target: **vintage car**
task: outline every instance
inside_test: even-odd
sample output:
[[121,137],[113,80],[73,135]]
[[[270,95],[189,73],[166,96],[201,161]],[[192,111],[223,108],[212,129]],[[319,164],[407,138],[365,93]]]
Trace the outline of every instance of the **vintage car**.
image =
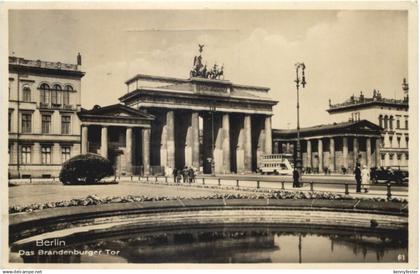
[[380,168],[371,168],[371,171],[370,176],[373,183],[385,182],[386,183],[395,183],[399,184],[408,183],[408,171],[397,168],[388,168],[386,169],[382,167]]

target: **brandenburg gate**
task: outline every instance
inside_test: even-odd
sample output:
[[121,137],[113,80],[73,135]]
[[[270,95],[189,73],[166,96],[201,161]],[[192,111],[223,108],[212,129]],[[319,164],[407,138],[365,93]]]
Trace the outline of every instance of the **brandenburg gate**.
[[208,174],[214,172],[219,174],[236,173],[249,173],[255,171],[261,154],[272,154],[272,130],[271,117],[273,113],[273,106],[279,103],[268,96],[269,88],[235,84],[223,78],[223,68],[216,65],[208,69],[202,62],[201,54],[203,46],[200,45],[200,54],[194,58],[194,65],[188,79],[154,76],[139,74],[126,81],[127,93],[118,99],[126,106],[155,117],[151,124],[150,149],[150,166],[161,166],[168,175],[173,170],[189,166]]

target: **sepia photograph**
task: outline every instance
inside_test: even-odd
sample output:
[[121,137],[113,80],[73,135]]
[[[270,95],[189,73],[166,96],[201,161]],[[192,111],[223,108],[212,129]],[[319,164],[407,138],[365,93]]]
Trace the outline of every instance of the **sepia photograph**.
[[85,265],[140,268],[154,265],[233,266],[249,265],[281,267],[323,265],[328,268],[372,267],[398,269],[418,268],[418,162],[417,17],[417,3],[407,2],[363,8],[340,8],[336,5],[317,8],[238,5],[216,7],[172,5],[162,8],[135,5],[100,9],[93,6],[56,7],[47,5],[25,8],[21,5],[5,9],[7,27],[2,88],[2,116],[8,114],[8,125],[2,124],[5,169],[2,173],[4,267],[21,268],[30,265],[34,268],[65,267]]

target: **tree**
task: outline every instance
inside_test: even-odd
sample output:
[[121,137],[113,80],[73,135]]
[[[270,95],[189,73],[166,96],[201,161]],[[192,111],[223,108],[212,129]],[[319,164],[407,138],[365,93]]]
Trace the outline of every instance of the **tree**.
[[91,153],[84,154],[78,155],[64,162],[59,176],[60,181],[64,184],[87,184],[99,182],[103,178],[108,176],[112,176],[114,172],[111,162],[107,159],[99,155]]

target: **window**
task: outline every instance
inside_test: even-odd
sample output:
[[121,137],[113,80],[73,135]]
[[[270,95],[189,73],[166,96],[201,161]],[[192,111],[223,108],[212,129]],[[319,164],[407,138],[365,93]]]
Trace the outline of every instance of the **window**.
[[401,137],[397,137],[397,141],[398,147],[402,147],[400,146],[401,144]]
[[405,138],[406,142],[406,146],[408,149],[409,143],[409,137],[407,137]]
[[51,115],[44,115],[46,114],[42,115],[42,133],[50,133],[51,123]]
[[409,154],[407,152],[405,155],[406,160],[409,160]]
[[65,90],[63,92],[63,105],[70,105],[70,92],[73,91],[73,90],[72,86],[68,85],[66,85]]
[[389,159],[392,160],[394,159],[394,153],[390,153],[392,154],[389,154]]
[[390,130],[393,130],[393,120],[394,120],[393,116],[390,116],[389,121],[389,126]]
[[31,102],[31,91],[29,87],[28,86],[24,86],[23,89],[23,102]]
[[51,162],[51,147],[49,146],[42,146],[41,149],[41,160],[42,164],[50,164]]
[[401,158],[402,154],[398,153],[397,156],[397,160],[401,160]]
[[24,164],[30,164],[31,162],[31,146],[22,146],[21,157],[21,163]]
[[379,126],[382,127],[383,127],[383,118],[381,114],[379,117]]
[[32,116],[31,114],[23,113],[22,116],[22,133],[31,133],[31,128],[32,122],[31,120]]
[[12,118],[12,114],[10,111],[8,114],[8,130],[10,133],[11,130]]
[[389,146],[392,147],[393,137],[391,136],[389,136]]
[[70,134],[70,116],[62,116],[61,119],[62,124],[61,125],[61,133],[64,134]]
[[398,118],[396,121],[396,128],[399,129],[400,129],[400,121]]
[[70,160],[70,147],[62,147],[62,162],[64,162],[68,160],[69,158]]
[[384,129],[387,129],[388,127],[388,116],[385,116],[384,119]]
[[381,154],[381,160],[385,160],[385,154]]
[[50,94],[49,85],[44,83],[45,84],[41,84],[40,88],[40,92],[41,100],[40,100],[42,104],[49,104],[50,102]]
[[385,140],[384,142],[384,137],[381,137],[381,147],[384,147],[385,143],[384,144]]
[[405,122],[405,129],[409,130],[408,129],[408,119],[406,119]]
[[59,85],[54,85],[54,86],[51,92],[51,103],[56,105],[60,104],[59,99],[59,94],[61,90],[61,86]]

